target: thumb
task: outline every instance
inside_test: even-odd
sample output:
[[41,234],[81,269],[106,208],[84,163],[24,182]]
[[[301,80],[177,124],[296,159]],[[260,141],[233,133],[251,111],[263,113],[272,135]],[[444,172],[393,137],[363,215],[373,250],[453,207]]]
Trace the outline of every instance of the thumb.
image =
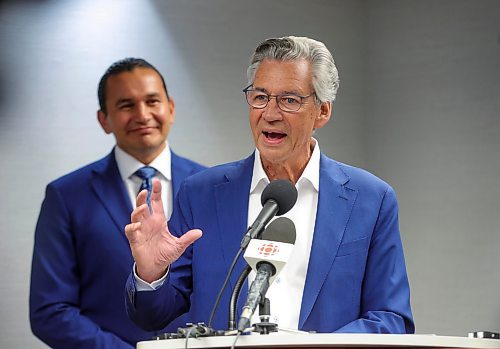
[[200,238],[202,235],[202,231],[199,229],[194,229],[187,232],[180,237],[178,241],[184,250],[190,245]]

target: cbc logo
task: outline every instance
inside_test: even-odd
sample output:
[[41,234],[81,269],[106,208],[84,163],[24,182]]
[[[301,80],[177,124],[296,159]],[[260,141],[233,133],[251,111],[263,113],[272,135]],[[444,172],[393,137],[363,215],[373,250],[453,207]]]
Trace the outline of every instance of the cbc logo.
[[271,242],[272,243],[265,243],[261,245],[258,249],[259,254],[264,256],[266,257],[276,255],[279,251],[279,247],[275,244]]

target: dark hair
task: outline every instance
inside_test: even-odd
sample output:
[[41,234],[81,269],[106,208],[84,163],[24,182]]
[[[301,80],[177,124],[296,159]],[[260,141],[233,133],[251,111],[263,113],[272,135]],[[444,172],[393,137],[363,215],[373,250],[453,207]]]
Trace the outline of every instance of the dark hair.
[[115,76],[121,73],[126,72],[130,72],[137,68],[146,68],[154,70],[160,77],[165,91],[168,99],[169,96],[166,85],[163,77],[161,73],[151,64],[145,60],[140,58],[132,58],[130,57],[119,60],[115,62],[109,67],[101,78],[98,85],[98,98],[100,110],[105,114],[107,114],[106,105],[106,84],[110,76]]

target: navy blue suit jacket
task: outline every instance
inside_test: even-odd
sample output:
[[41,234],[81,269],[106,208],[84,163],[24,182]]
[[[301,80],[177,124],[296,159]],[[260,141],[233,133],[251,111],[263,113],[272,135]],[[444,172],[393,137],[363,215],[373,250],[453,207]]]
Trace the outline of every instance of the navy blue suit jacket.
[[[320,162],[320,178],[318,204],[315,228],[299,319],[299,330],[325,332],[414,333],[414,327],[410,305],[410,293],[398,223],[398,209],[395,193],[389,185],[365,171],[335,161],[322,154]],[[126,302],[129,316],[143,328],[152,329],[160,328],[181,313],[189,309],[192,322],[208,321],[212,307],[247,227],[248,202],[254,159],[253,155],[245,160],[212,168],[186,180],[179,191],[169,226],[172,232],[179,235],[193,228],[203,229],[203,236],[190,247],[172,267],[164,285],[155,291],[136,292],[132,275],[127,279]],[[230,292],[246,263],[240,259],[232,276],[228,290],[224,293],[213,323],[216,329],[226,329]],[[241,301],[245,299],[247,287],[243,287]]]
[[[131,204],[116,163],[113,151],[106,157],[58,179],[48,185],[36,228],[30,288],[30,321],[34,334],[53,348],[131,348],[138,341],[150,339],[154,334],[140,329],[127,317],[123,303],[123,288],[133,265],[133,260],[128,241],[124,233],[124,226],[130,222]],[[171,152],[171,166],[173,194],[177,193],[181,182],[188,176],[203,169],[201,165],[180,157]]]

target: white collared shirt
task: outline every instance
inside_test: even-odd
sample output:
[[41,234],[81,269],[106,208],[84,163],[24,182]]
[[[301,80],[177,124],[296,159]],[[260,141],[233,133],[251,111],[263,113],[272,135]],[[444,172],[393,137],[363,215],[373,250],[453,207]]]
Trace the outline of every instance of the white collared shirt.
[[[296,185],[298,196],[295,206],[287,213],[283,215],[294,222],[296,229],[296,239],[293,254],[268,290],[266,296],[270,301],[271,315],[269,321],[278,324],[279,328],[297,330],[299,321],[303,293],[311,249],[316,218],[319,188],[320,152],[317,140],[312,155]],[[250,189],[248,215],[248,225],[253,222],[262,208],[261,199],[262,192],[269,182],[268,178],[262,166],[260,154],[256,148],[252,180]],[[260,322],[257,309],[252,319],[252,323]],[[252,272],[249,276],[248,282],[250,286],[256,274]]]
[[[145,165],[127,153],[118,146],[115,146],[115,157],[120,174],[125,186],[133,208],[136,208],[136,198],[142,182],[140,178],[134,174],[137,170]],[[157,171],[154,177],[160,180],[162,187],[162,200],[166,217],[169,218],[172,212],[173,200],[173,194],[171,170],[171,154],[168,142],[165,148],[148,166],[154,167]]]

